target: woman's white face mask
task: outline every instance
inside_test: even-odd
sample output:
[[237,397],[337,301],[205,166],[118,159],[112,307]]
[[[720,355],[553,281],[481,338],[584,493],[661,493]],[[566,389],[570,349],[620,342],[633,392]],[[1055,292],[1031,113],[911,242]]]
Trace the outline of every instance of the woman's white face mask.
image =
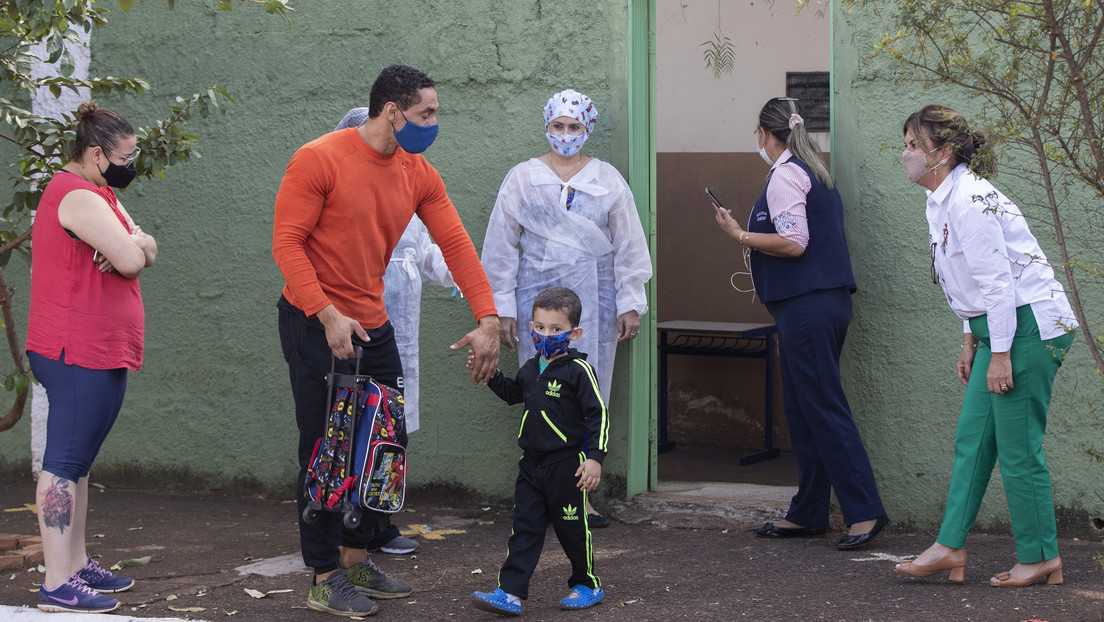
[[918,147],[923,148],[917,143],[919,138],[913,138],[911,144],[909,141],[912,135],[910,131],[906,136],[906,145],[914,145],[911,147],[906,146],[901,157],[902,164],[910,181],[914,183],[919,183],[922,178],[942,165],[949,159],[949,155],[945,157],[933,165],[928,166],[927,156],[941,148],[939,147],[934,148],[926,152],[920,153],[912,150]]
[[565,157],[569,157],[574,155],[579,152],[585,143],[588,137],[586,132],[576,135],[570,134],[566,132],[557,135],[550,132],[546,132],[546,136],[552,149],[557,153]]
[[769,165],[773,167],[774,161],[770,158],[765,149],[765,146],[760,146],[764,132],[760,129],[757,129],[755,134],[757,150],[762,159]]

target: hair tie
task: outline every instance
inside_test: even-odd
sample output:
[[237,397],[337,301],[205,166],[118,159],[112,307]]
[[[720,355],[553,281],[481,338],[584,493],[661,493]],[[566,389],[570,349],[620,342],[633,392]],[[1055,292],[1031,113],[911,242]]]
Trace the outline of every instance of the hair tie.
[[789,118],[788,125],[790,130],[793,130],[796,125],[804,123],[803,119],[798,113],[793,113]]

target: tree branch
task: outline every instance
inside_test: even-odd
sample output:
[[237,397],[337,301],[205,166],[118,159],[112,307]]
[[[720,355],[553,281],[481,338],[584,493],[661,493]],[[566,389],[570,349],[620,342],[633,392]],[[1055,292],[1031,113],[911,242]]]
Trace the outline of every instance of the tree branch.
[[[31,237],[33,229],[34,228],[30,226],[16,237],[0,247],[0,256],[14,249],[19,246],[25,241]],[[2,278],[2,269],[0,269],[0,278]]]
[[1063,56],[1070,69],[1070,77],[1076,93],[1076,100],[1080,106],[1081,118],[1091,152],[1096,162],[1095,171],[1096,181],[1092,186],[1098,186],[1104,178],[1104,146],[1094,124],[1094,118],[1092,109],[1084,80],[1083,65],[1077,61],[1076,54],[1064,29],[1062,23],[1054,13],[1053,0],[1044,0],[1044,7],[1050,26],[1052,34],[1060,42]]
[[1050,169],[1050,163],[1045,150],[1045,145],[1037,129],[1033,127],[1034,135],[1035,151],[1043,177],[1043,186],[1046,192],[1054,226],[1055,235],[1062,261],[1063,272],[1068,284],[1068,294],[1072,302],[1071,306],[1096,366],[1097,370],[1104,374],[1104,355],[1099,344],[1093,336],[1080,296],[1080,288],[1073,270],[1073,263],[1069,255],[1063,224],[1054,192],[1053,180]]
[[15,329],[16,323],[12,306],[11,290],[3,274],[4,269],[0,268],[0,314],[3,318],[9,351],[18,375],[24,376],[28,381],[23,390],[16,397],[14,404],[0,420],[0,432],[10,429],[21,419],[24,409],[28,392],[31,384],[28,371],[25,366],[20,339]]

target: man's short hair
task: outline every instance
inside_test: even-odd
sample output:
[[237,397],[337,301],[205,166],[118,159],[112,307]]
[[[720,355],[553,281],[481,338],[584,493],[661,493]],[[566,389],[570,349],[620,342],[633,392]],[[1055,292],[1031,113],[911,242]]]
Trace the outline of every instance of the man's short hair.
[[374,82],[370,92],[369,105],[369,118],[375,118],[380,115],[385,104],[393,101],[403,111],[422,101],[419,92],[423,88],[434,88],[436,83],[424,73],[409,66],[395,64],[384,69]]
[[582,307],[580,299],[571,289],[563,287],[553,287],[544,290],[538,294],[533,304],[533,310],[540,309],[555,311],[563,313],[567,316],[572,328],[578,327],[581,317]]

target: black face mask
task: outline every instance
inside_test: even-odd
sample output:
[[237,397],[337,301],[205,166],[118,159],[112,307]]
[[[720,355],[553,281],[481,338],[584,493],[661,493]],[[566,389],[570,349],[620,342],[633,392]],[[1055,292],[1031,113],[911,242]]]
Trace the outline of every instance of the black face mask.
[[136,176],[136,167],[133,161],[124,166],[118,165],[108,160],[108,166],[106,171],[100,171],[108,186],[121,189],[126,188]]

